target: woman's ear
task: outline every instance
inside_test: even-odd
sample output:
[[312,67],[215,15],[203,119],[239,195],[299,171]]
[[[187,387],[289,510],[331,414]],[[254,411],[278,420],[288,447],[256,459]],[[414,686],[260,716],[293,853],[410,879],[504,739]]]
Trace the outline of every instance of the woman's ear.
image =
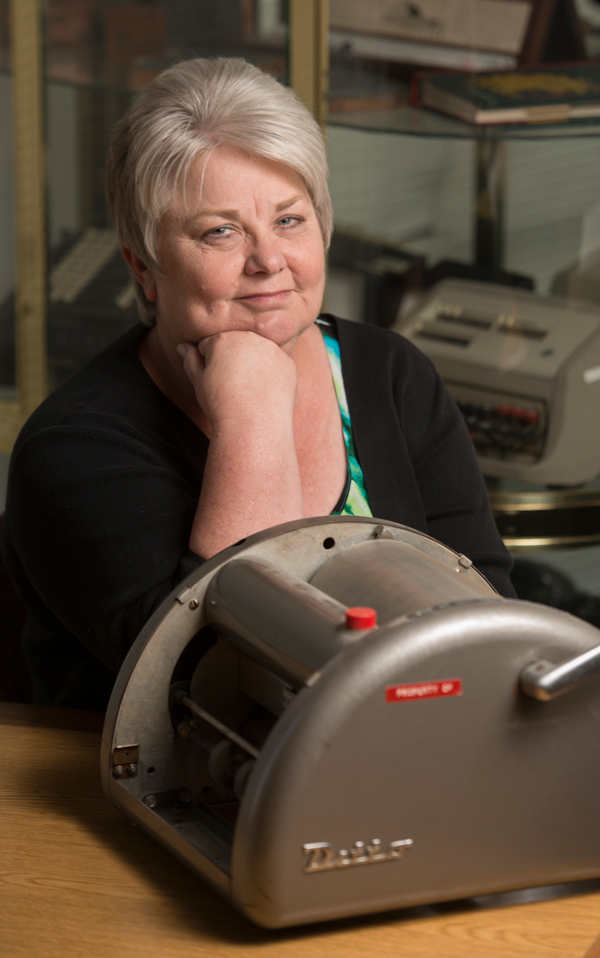
[[121,245],[121,250],[124,258],[136,279],[143,289],[147,300],[150,302],[156,302],[157,298],[157,285],[153,274],[142,259],[133,251]]

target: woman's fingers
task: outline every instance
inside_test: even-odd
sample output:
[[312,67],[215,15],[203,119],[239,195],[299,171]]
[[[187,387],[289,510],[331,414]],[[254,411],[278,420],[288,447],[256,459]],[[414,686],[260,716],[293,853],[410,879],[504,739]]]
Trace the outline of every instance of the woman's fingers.
[[[189,347],[185,350],[184,369],[195,387],[197,400],[212,425],[221,420],[257,419],[269,409],[269,415],[292,416],[295,403],[297,376],[294,362],[275,343],[249,331],[230,331],[203,338],[196,347]],[[193,360],[189,353],[195,353]]]
[[177,347],[177,351],[182,360],[184,372],[192,384],[193,384],[198,374],[204,367],[203,359],[197,347],[188,343],[182,343]]

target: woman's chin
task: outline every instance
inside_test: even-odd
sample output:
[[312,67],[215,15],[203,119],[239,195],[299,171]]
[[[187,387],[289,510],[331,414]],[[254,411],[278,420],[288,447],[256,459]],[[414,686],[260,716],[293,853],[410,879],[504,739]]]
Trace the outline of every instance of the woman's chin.
[[317,314],[312,318],[307,315],[297,316],[281,311],[275,311],[271,313],[265,314],[255,318],[253,328],[256,333],[272,341],[283,349],[289,343],[292,347],[297,340],[313,323],[316,318]]

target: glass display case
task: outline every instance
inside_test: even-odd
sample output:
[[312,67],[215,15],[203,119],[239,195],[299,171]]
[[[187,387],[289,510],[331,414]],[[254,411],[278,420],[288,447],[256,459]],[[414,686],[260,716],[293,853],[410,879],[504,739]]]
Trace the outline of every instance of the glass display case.
[[[540,291],[600,300],[600,117],[569,122],[476,125],[433,110],[415,106],[420,78],[453,69],[516,70],[530,62],[532,54],[553,62],[593,56],[600,36],[600,4],[593,1],[521,3],[510,0],[410,4],[379,0],[371,4],[331,0],[329,115],[331,186],[337,229],[379,243],[386,242],[409,255],[423,257],[424,286],[448,275],[512,283]],[[344,301],[343,285],[354,283],[353,318],[366,318],[356,294],[357,278],[334,273],[330,281],[331,304]],[[498,23],[492,19],[476,25],[475,11],[483,9],[490,17],[516,15],[512,38],[508,26],[493,39],[484,32]],[[468,6],[473,26],[465,44],[452,33]],[[528,10],[531,19],[518,21]]]

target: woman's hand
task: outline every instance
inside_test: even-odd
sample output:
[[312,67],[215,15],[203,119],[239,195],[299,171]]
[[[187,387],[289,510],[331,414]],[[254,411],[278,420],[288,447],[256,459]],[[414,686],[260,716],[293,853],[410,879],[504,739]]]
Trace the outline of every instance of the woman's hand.
[[225,423],[242,425],[252,431],[265,417],[273,426],[274,418],[292,424],[297,388],[297,373],[294,361],[273,342],[250,331],[228,331],[202,339],[196,347],[184,343],[177,349],[183,360],[184,371],[194,389],[197,402],[210,424],[212,433]]

